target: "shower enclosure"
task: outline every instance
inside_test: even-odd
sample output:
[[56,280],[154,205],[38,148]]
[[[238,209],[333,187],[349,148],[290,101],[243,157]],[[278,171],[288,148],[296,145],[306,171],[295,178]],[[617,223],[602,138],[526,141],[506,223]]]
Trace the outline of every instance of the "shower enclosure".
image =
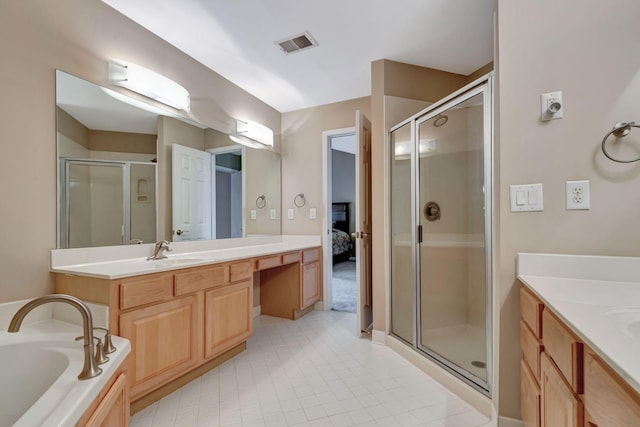
[[487,76],[393,127],[390,132],[391,183],[391,333],[479,390],[491,394],[491,279],[492,133],[492,76]]
[[60,192],[60,248],[92,247],[140,243],[151,243],[156,241],[156,163],[122,161],[92,160],[62,158],[60,168],[61,173]]

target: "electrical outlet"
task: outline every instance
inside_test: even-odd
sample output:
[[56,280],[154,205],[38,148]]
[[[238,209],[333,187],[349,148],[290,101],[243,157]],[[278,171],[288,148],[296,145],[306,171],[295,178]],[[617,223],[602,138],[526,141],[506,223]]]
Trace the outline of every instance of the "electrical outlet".
[[294,218],[294,210],[292,209],[288,209],[287,213],[287,217],[289,220],[293,220]]
[[586,210],[590,209],[590,188],[588,179],[581,181],[566,181],[566,210]]
[[257,212],[255,209],[250,211],[250,216],[252,220],[256,220],[257,218]]
[[310,208],[309,213],[309,218],[312,219],[316,219],[317,217],[317,212],[316,208]]
[[271,209],[270,212],[270,219],[273,220],[277,219],[277,214],[276,209]]

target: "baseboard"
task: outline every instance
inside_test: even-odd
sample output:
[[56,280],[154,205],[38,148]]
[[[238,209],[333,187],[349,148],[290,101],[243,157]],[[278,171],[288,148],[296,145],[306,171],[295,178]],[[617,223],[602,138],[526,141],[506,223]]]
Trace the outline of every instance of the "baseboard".
[[375,344],[382,345],[386,345],[386,335],[385,331],[375,330],[376,329],[372,330],[372,343]]
[[498,417],[498,427],[524,427],[524,423],[520,420],[516,420],[515,418],[503,417]]
[[253,317],[261,316],[261,306],[259,305],[253,307],[253,313],[252,311]]

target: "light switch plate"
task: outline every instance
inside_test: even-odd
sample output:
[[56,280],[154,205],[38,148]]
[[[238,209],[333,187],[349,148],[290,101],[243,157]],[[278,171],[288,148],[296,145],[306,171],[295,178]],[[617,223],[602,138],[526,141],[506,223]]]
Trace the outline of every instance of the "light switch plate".
[[317,217],[317,212],[316,208],[310,208],[309,213],[309,218],[312,219],[316,219]]
[[257,211],[254,209],[252,209],[250,213],[250,216],[252,220],[256,220],[257,218]]
[[288,209],[287,212],[287,217],[289,220],[293,220],[294,218],[294,213],[293,209]]
[[273,220],[277,219],[277,214],[276,209],[271,209],[270,212],[270,219]]
[[510,196],[511,212],[528,212],[543,211],[543,184],[527,184],[525,185],[510,185]]

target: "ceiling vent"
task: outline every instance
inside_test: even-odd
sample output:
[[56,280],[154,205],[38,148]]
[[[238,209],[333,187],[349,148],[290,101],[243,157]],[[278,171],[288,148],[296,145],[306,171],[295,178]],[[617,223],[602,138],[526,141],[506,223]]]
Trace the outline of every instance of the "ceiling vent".
[[291,37],[275,42],[280,48],[283,53],[288,54],[299,51],[308,49],[319,45],[317,42],[311,35],[308,31],[292,37]]

